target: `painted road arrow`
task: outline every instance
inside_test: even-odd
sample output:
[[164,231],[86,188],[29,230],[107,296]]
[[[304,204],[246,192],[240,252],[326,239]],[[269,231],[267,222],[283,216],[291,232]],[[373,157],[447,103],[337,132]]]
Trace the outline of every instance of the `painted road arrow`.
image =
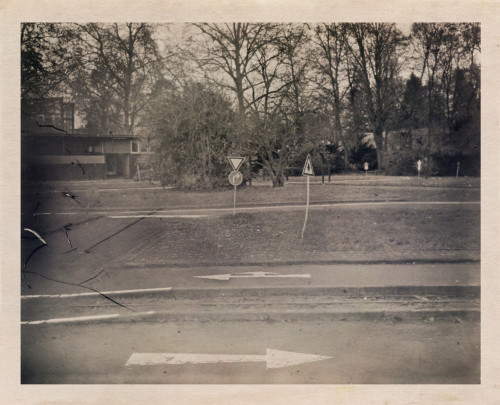
[[221,274],[205,276],[194,276],[192,277],[199,278],[218,280],[227,281],[233,278],[311,278],[310,274],[294,274],[282,275],[277,273],[267,272],[245,272],[241,273],[237,273],[233,275],[231,274]]
[[285,367],[328,359],[332,357],[300,353],[283,351],[271,349],[267,349],[265,355],[239,355],[217,354],[200,354],[178,353],[133,353],[127,362],[125,366],[164,365],[170,364],[172,365],[220,363],[266,362],[266,368],[271,369]]

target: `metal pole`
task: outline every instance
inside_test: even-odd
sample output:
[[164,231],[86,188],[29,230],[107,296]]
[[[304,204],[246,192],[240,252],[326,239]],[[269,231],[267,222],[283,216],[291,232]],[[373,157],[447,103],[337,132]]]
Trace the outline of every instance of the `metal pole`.
[[306,176],[307,178],[307,188],[306,207],[305,220],[302,232],[301,239],[302,240],[303,240],[304,234],[306,227],[308,216],[309,200],[310,200],[309,196],[310,182],[310,176]]
[[459,172],[460,162],[457,162],[457,165],[456,178],[458,178]]
[[235,184],[234,187],[234,198],[233,211],[233,215],[235,215],[236,211],[236,190],[237,186]]

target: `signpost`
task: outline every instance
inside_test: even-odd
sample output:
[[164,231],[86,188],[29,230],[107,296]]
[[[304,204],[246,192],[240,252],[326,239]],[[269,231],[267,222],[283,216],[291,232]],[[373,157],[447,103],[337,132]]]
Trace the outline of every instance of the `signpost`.
[[457,161],[457,165],[456,178],[458,178],[460,165],[460,161]]
[[245,159],[244,157],[238,156],[230,156],[228,158],[231,165],[233,169],[229,175],[229,181],[234,187],[234,196],[233,211],[233,215],[235,215],[236,199],[236,190],[237,186],[241,184],[243,180],[243,175],[238,170],[241,166]]
[[420,177],[421,166],[422,164],[421,160],[418,160],[417,162],[418,178]]
[[367,171],[368,173],[369,166],[368,162],[364,162],[364,167],[366,177],[367,175]]
[[310,155],[307,155],[306,161],[301,175],[306,176],[307,180],[307,186],[306,209],[305,220],[302,232],[301,239],[302,241],[304,234],[305,230],[308,216],[309,203],[310,197],[310,176],[314,176],[314,172]]

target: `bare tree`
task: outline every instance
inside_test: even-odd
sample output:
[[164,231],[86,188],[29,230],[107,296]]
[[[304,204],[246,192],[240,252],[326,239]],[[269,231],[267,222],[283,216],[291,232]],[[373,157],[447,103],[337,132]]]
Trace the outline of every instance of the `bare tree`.
[[296,141],[304,131],[302,127],[304,84],[307,62],[302,53],[307,39],[302,25],[292,24],[283,25],[235,23],[231,24],[196,24],[202,35],[203,44],[202,55],[197,58],[200,67],[204,69],[208,79],[235,95],[238,114],[238,126],[235,130],[234,148],[241,153],[258,156],[257,164],[261,164],[270,174],[275,186],[283,185],[284,181],[283,171],[292,152],[296,147]]
[[236,95],[238,110],[241,116],[244,116],[247,109],[251,103],[247,97],[250,88],[249,77],[255,68],[252,61],[256,53],[268,40],[268,33],[271,28],[270,24],[231,23],[232,24],[194,24],[203,33],[203,54],[198,57],[198,63],[207,73],[207,77],[211,80],[231,91]]
[[349,33],[351,37],[348,42],[349,54],[352,62],[356,69],[360,84],[367,113],[367,122],[373,133],[377,151],[378,168],[382,170],[385,166],[385,152],[387,148],[387,137],[384,137],[384,133],[387,129],[388,118],[399,101],[399,95],[395,87],[396,81],[403,66],[403,52],[406,44],[404,36],[395,24],[381,23],[364,24],[349,24]]
[[[145,89],[154,75],[154,71],[157,66],[158,58],[157,46],[152,35],[153,27],[145,23],[105,24],[90,23],[83,25],[78,25],[78,45],[76,51],[82,64],[80,74],[92,77],[95,81],[83,79],[75,82],[74,92],[80,99],[82,105],[86,105],[90,109],[97,104],[101,103],[101,111],[105,105],[110,109],[114,109],[114,113],[108,116],[114,123],[119,130],[127,134],[133,134],[138,124],[141,112],[145,104]],[[93,109],[86,112],[89,117],[98,118],[99,110]]]
[[71,51],[73,32],[67,25],[51,23],[21,23],[21,98],[26,99],[41,99],[65,91],[64,85],[76,68],[77,63],[71,56]]
[[314,69],[316,73],[314,82],[319,103],[318,108],[333,116],[333,125],[325,124],[331,127],[331,136],[326,139],[331,143],[341,143],[344,154],[344,162],[346,166],[349,161],[349,153],[356,143],[352,141],[355,134],[346,130],[347,126],[345,112],[348,105],[345,101],[351,87],[351,83],[348,68],[348,24],[320,24],[314,27],[314,37],[313,42],[315,46],[313,51]]
[[440,154],[444,143],[443,134],[449,137],[462,123],[458,116],[464,116],[464,111],[474,111],[478,102],[479,92],[479,71],[477,61],[477,55],[480,50],[480,29],[478,24],[466,23],[457,24],[441,23],[415,23],[412,27],[413,42],[421,64],[421,72],[420,77],[425,79],[428,113],[427,118],[428,140],[427,144],[430,151],[436,150]]

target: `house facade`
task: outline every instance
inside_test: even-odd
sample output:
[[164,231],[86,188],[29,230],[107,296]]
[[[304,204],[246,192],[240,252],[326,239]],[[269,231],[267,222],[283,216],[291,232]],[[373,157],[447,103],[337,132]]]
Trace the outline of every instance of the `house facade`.
[[65,103],[62,98],[44,100],[40,102],[31,103],[30,108],[22,107],[21,136],[21,175],[23,181],[85,180],[104,179],[116,177],[125,178],[132,178],[136,175],[138,157],[143,153],[149,153],[141,144],[140,140],[136,136],[115,134],[104,135],[85,133],[80,130],[75,130],[74,107],[71,103]]

